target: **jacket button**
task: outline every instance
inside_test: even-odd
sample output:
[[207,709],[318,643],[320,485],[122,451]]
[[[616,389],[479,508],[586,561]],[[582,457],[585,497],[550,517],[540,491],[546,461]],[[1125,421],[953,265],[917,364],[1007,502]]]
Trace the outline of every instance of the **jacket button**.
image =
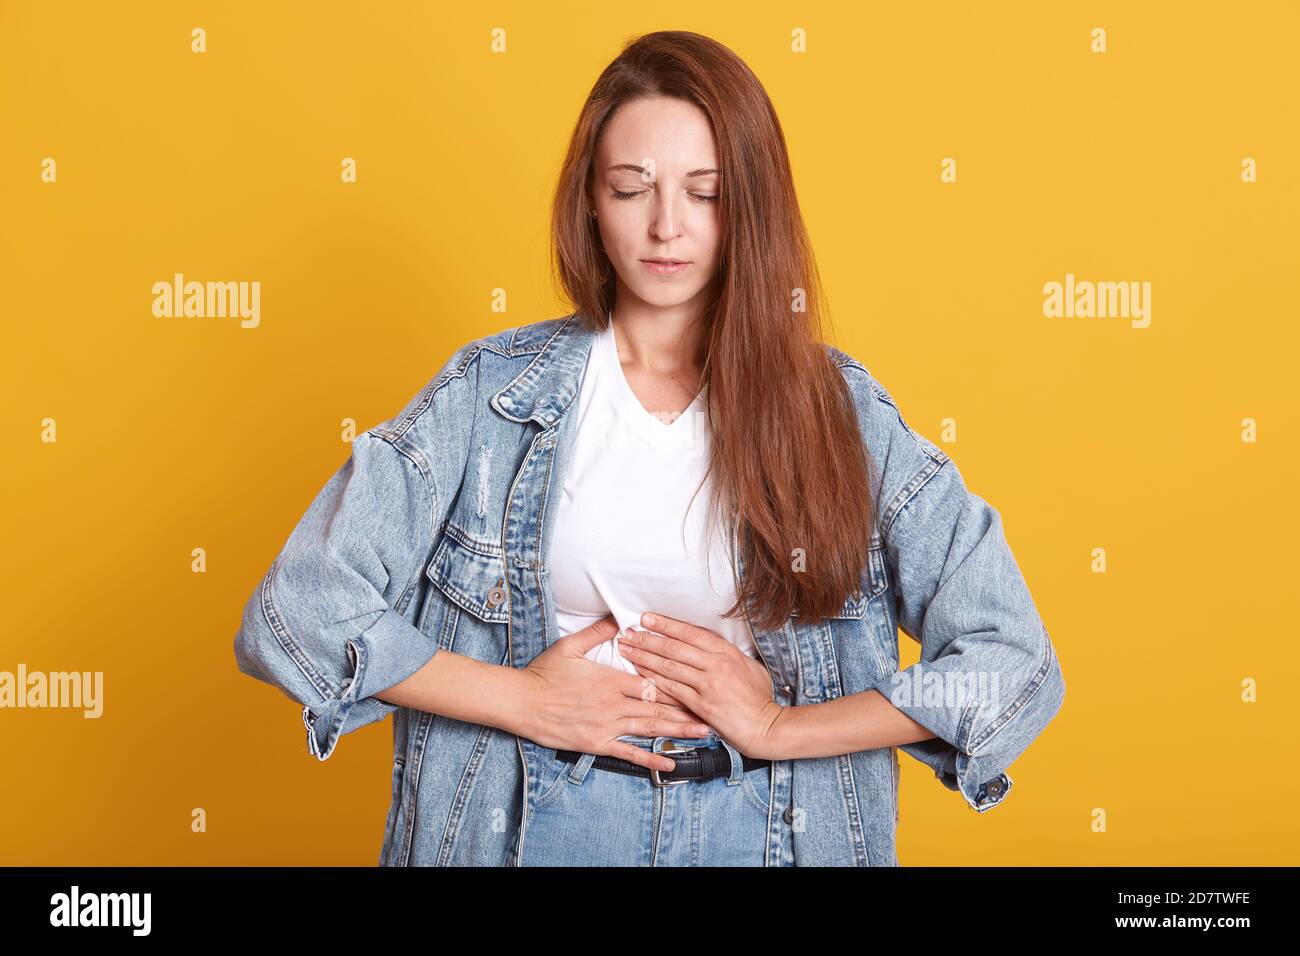
[[506,597],[504,588],[498,585],[491,588],[488,593],[487,602],[490,607],[495,607],[500,605],[505,601]]
[[995,799],[1003,793],[1003,785],[1000,778],[999,778],[992,781],[987,784],[987,792],[990,797]]
[[785,695],[789,696],[793,696],[793,689],[791,685],[787,684],[781,687],[781,689]]
[[793,806],[787,806],[784,811],[783,818],[786,824],[793,824],[794,815]]

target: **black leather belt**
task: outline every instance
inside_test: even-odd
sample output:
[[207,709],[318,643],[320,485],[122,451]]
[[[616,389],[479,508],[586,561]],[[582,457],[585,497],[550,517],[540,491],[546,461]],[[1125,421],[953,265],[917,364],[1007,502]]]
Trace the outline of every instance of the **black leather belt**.
[[[671,741],[664,741],[664,748],[653,752],[669,755],[676,765],[669,771],[661,771],[608,755],[596,755],[591,766],[596,768],[631,775],[650,778],[653,784],[660,787],[683,783],[692,780],[702,781],[730,775],[731,766],[729,752],[721,746],[715,748],[695,747],[674,749],[678,746]],[[770,765],[770,760],[753,758],[742,755],[742,764],[744,772]],[[584,754],[571,750],[556,750],[556,759],[568,762],[577,762]]]

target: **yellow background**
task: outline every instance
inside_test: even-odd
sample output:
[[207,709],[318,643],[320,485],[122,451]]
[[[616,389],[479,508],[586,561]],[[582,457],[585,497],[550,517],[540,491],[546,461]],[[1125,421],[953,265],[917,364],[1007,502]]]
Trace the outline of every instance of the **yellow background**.
[[[782,119],[834,321],[830,339],[870,367],[917,429],[937,442],[949,417],[959,440],[944,444],[974,491],[994,504],[1060,655],[1068,691],[1062,712],[1010,771],[1016,786],[1002,806],[980,815],[904,755],[899,853],[902,864],[1296,864],[1296,413],[1300,10],[1295,3],[714,3],[698,8],[596,4],[0,3],[0,307],[3,313],[3,669],[104,671],[104,717],[89,721],[73,710],[0,710],[0,864],[374,864],[391,787],[391,722],[361,728],[323,764],[309,755],[298,705],[236,670],[232,644],[242,606],[314,495],[347,455],[341,420],[366,428],[398,412],[461,343],[499,329],[566,314],[548,276],[548,201],[572,124],[590,85],[627,38],[661,28],[695,29],[730,45],[762,78]],[[193,280],[261,281],[261,327],[243,330],[236,319],[154,318],[151,285],[178,272]],[[1152,282],[1152,321],[1044,318],[1042,286],[1070,272],[1081,279]],[[340,182],[340,160],[357,158],[359,182]],[[944,156],[958,160],[957,183],[939,182]],[[191,53],[191,28],[206,28],[208,52]],[[1108,52],[1090,52],[1092,28],[1107,29]],[[57,419],[58,443],[39,441],[44,417]],[[507,53],[489,51],[493,27],[507,30]],[[57,160],[58,183],[40,182],[43,158]],[[1240,181],[1245,156],[1257,159],[1258,183]],[[508,290],[508,313],[490,311],[494,288]],[[794,28],[807,30],[808,52],[790,52]],[[1241,442],[1245,417],[1258,421],[1258,443]],[[194,547],[207,549],[207,572],[190,571]],[[207,832],[190,832],[194,807],[207,810]],[[1241,701],[1243,679],[1258,681],[1258,702]],[[1107,573],[1091,570],[1093,548],[1106,549]]]

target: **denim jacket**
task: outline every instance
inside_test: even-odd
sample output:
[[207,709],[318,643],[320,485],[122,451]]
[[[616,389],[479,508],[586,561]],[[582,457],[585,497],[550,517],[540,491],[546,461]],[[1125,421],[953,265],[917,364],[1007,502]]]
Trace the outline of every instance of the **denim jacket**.
[[[399,414],[356,437],[349,456],[316,496],[248,601],[233,645],[239,670],[281,689],[301,706],[309,752],[325,761],[345,734],[394,714],[391,798],[379,865],[514,865],[555,751],[507,732],[389,703],[372,696],[410,677],[441,649],[521,669],[559,637],[547,562],[559,497],[577,428],[572,408],[595,335],[576,314],[504,330],[464,345]],[[1064,683],[1054,648],[1004,536],[999,511],[969,491],[952,459],[908,425],[892,397],[858,360],[826,345],[853,397],[880,513],[859,589],[833,618],[804,624],[794,617],[779,631],[754,630],[755,643],[771,674],[773,698],[783,705],[808,705],[875,688],[937,737],[913,744],[772,763],[768,830],[769,866],[791,839],[795,865],[897,866],[899,749],[924,763],[973,810],[983,813],[1005,800],[1013,785],[1007,769],[1062,707]],[[920,644],[920,662],[899,671],[898,628]],[[733,560],[742,553],[732,532]]]

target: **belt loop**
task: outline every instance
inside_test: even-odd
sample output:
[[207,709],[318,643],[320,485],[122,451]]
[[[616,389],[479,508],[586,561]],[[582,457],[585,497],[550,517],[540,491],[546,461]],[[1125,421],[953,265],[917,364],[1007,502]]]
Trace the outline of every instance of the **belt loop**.
[[578,785],[582,785],[587,774],[593,765],[596,755],[592,753],[584,753],[574,764],[569,773],[569,777],[572,782]]
[[743,765],[743,759],[738,750],[723,738],[719,736],[717,739],[726,750],[730,756],[731,764],[731,769],[728,778],[728,785],[733,785],[740,782],[742,778],[744,770]]

